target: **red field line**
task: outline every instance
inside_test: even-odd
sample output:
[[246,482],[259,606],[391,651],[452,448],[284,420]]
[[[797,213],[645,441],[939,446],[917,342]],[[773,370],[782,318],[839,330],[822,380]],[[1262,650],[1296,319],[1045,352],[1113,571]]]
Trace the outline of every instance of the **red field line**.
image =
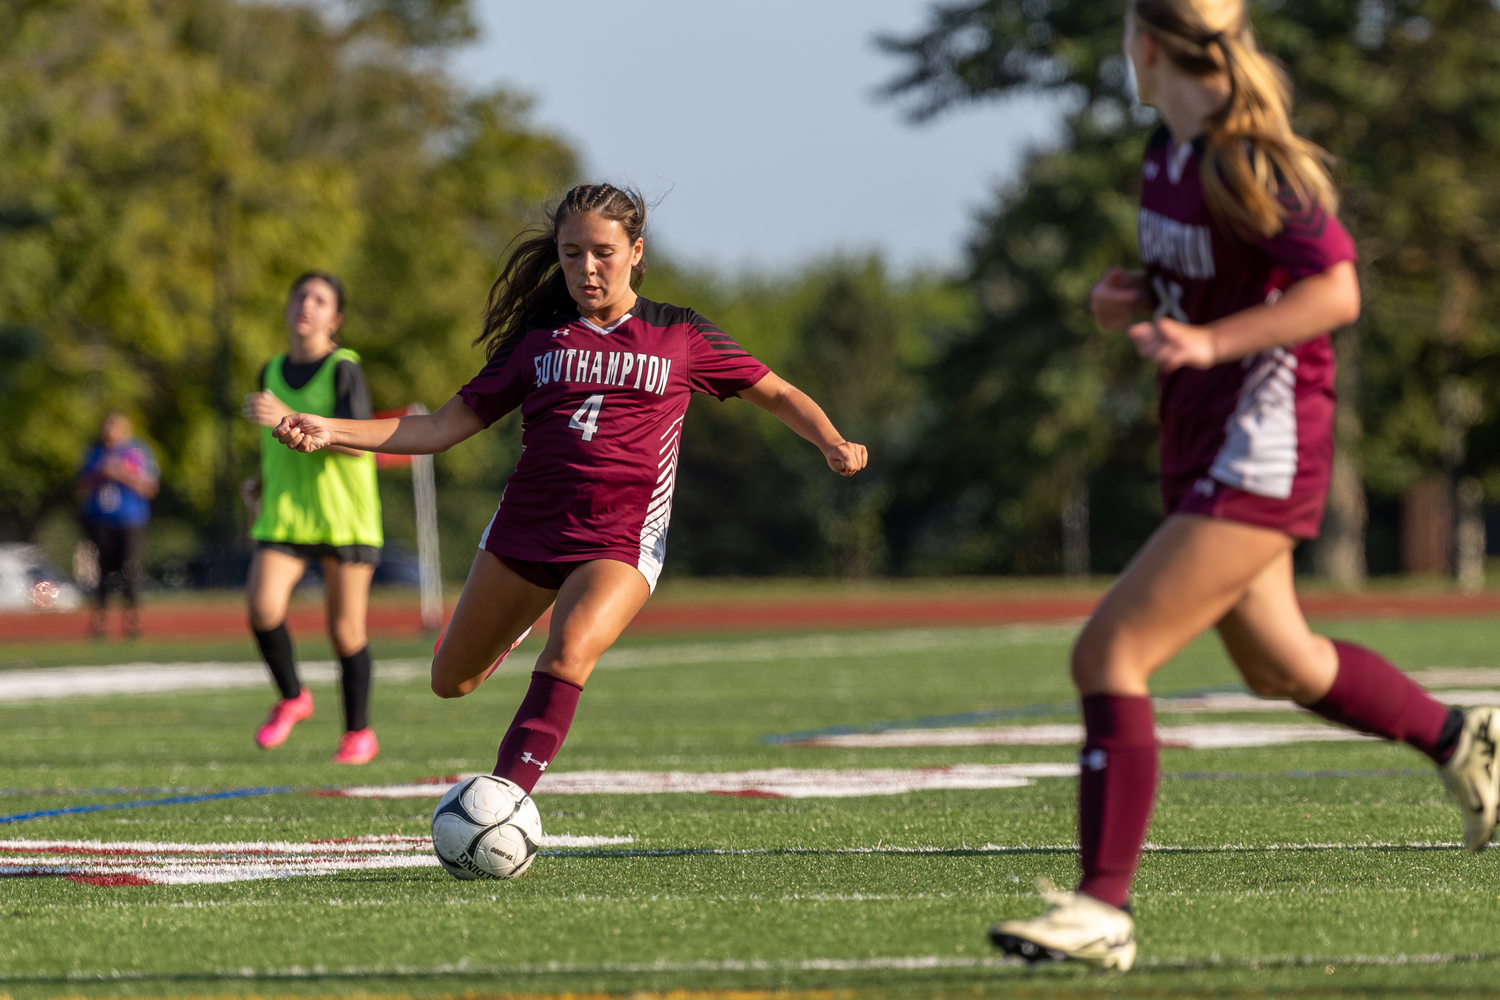
[[[941,597],[928,594],[836,597],[825,594],[798,598],[763,598],[696,600],[677,598],[648,603],[630,626],[628,634],[643,635],[962,626],[1057,622],[1087,617],[1099,595],[1002,595]],[[1500,593],[1479,595],[1390,593],[1341,594],[1316,592],[1304,595],[1301,602],[1308,615],[1319,618],[1399,618],[1432,619],[1500,616]],[[142,629],[148,637],[223,638],[249,634],[243,611],[219,599],[142,607]],[[81,641],[89,639],[87,612],[64,613],[0,614],[0,642]],[[412,639],[423,634],[415,599],[408,606],[386,601],[371,607],[369,626],[374,635]],[[292,609],[287,622],[292,631],[323,630],[325,617],[318,606]]]

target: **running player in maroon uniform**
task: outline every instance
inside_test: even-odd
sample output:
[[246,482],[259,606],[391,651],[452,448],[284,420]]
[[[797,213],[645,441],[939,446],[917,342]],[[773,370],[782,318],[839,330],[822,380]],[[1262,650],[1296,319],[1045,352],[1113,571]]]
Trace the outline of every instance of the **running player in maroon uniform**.
[[432,415],[354,422],[295,413],[275,428],[279,440],[302,452],[335,445],[396,454],[441,453],[519,407],[523,416],[522,456],[513,471],[432,665],[432,687],[442,697],[459,697],[473,691],[541,614],[554,605],[549,636],[520,709],[502,741],[494,773],[531,790],[561,747],[588,674],[654,590],[664,555],[683,420],[693,391],[746,399],[770,412],[822,451],[831,470],[850,477],[866,464],[866,448],[844,440],[814,401],[770,371],[694,310],[650,302],[634,293],[644,273],[645,206],[639,197],[607,185],[581,185],[568,192],[545,231],[517,246],[491,292],[483,335],[489,363],[455,397]]
[[1051,908],[1039,918],[1001,922],[990,933],[1001,950],[1035,961],[1071,958],[1126,970],[1136,954],[1132,919],[1124,907],[1153,806],[1159,762],[1148,685],[1150,675],[1204,630],[1214,626],[1246,683],[1259,694],[1291,699],[1328,719],[1416,747],[1434,761],[1463,806],[1466,847],[1482,851],[1494,832],[1500,780],[1495,764],[1496,708],[1449,709],[1372,651],[1311,633],[1294,591],[1292,553],[1299,540],[1317,536],[1331,470],[1334,360],[1328,331],[1355,321],[1360,303],[1353,243],[1335,216],[1336,202],[1323,151],[1291,132],[1287,79],[1257,47],[1241,0],[1131,0],[1125,42],[1142,102],[1156,106],[1166,124],[1151,137],[1144,163],[1138,238],[1144,273],[1111,269],[1092,290],[1090,307],[1101,328],[1127,331],[1140,354],[1159,367],[1162,493],[1167,518],[1103,600],[1073,649],[1072,674],[1082,696],[1086,741],[1082,752],[1079,813],[1082,880],[1075,892],[1046,891]]

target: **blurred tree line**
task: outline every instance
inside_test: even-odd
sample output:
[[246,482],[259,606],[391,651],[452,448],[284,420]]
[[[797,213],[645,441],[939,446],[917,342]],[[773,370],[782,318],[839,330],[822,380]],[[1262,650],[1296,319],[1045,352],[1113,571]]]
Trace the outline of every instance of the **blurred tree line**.
[[[986,0],[935,5],[920,32],[881,43],[904,67],[886,90],[918,122],[958,104],[1023,94],[1052,95],[1068,106],[1060,146],[1035,154],[981,220],[964,281],[975,295],[981,318],[927,373],[929,419],[892,507],[891,544],[907,555],[906,567],[1026,572],[1055,571],[1065,563],[1067,535],[1082,522],[1095,570],[1116,570],[1160,516],[1154,485],[1153,381],[1122,339],[1095,332],[1084,307],[1088,287],[1109,264],[1136,265],[1135,218],[1140,156],[1154,113],[1134,104],[1121,47],[1123,3],[1092,0]],[[1496,318],[1500,290],[1500,9],[1485,0],[1250,0],[1251,15],[1262,45],[1285,63],[1296,86],[1296,127],[1340,158],[1341,215],[1358,242],[1365,307],[1358,324],[1335,335],[1341,362],[1337,463],[1324,537],[1310,552],[1310,565],[1340,583],[1359,584],[1367,570],[1366,552],[1385,568],[1459,573],[1470,586],[1481,582],[1485,547],[1481,502],[1500,498],[1500,410],[1493,404],[1500,371]],[[1399,538],[1390,517],[1365,539],[1370,507],[1400,512]]]
[[[531,122],[521,96],[467,93],[438,69],[441,52],[474,36],[468,0],[349,0],[311,4],[208,0],[16,0],[0,13],[0,373],[0,537],[41,539],[59,556],[72,541],[72,472],[106,409],[123,408],[160,453],[164,476],[152,546],[157,569],[244,546],[236,484],[255,467],[257,435],[237,414],[260,366],[286,343],[280,315],[289,280],[311,266],[342,274],[351,292],[343,340],[363,355],[377,408],[443,403],[480,365],[469,343],[505,245],[580,174],[573,150]],[[988,0],[937,4],[919,32],[880,43],[903,67],[886,91],[917,122],[961,103],[1041,93],[1065,108],[1059,144],[1034,153],[977,220],[960,274],[890,275],[877,258],[829,258],[788,274],[721,276],[652,257],[644,295],[695,307],[823,404],[843,432],[871,446],[872,467],[849,482],[828,474],[818,453],[751,405],[696,397],[685,432],[668,566],[672,574],[1082,573],[1117,570],[1156,524],[1154,378],[1121,338],[1098,333],[1084,308],[1088,287],[1110,263],[1134,263],[1137,174],[1151,113],[1132,104],[1120,45],[1123,2]],[[1500,193],[1500,13],[1486,0],[1252,0],[1262,43],[1286,62],[1298,87],[1298,128],[1340,156],[1345,218],[1360,245],[1366,311],[1356,327],[1341,332],[1340,452],[1327,527],[1310,564],[1348,584],[1405,552],[1408,569],[1443,570],[1472,549],[1480,501],[1500,497],[1500,420],[1493,399]],[[461,577],[519,451],[514,417],[437,459],[445,573]],[[400,544],[414,535],[406,473],[382,473],[389,536]],[[1366,529],[1368,511],[1405,511],[1404,538]]]
[[[290,280],[312,266],[339,273],[352,291],[343,338],[362,354],[377,407],[442,401],[475,359],[468,342],[498,254],[541,201],[577,174],[573,151],[528,123],[526,102],[506,93],[468,94],[435,69],[432,53],[475,34],[462,0],[360,0],[319,6],[214,0],[16,0],[0,10],[0,275],[0,521],[10,537],[68,536],[73,469],[107,408],[122,408],[160,452],[163,487],[153,545],[155,562],[243,544],[244,521],[235,486],[256,464],[257,432],[238,413],[260,367],[287,344],[281,315]],[[489,482],[509,451],[501,436],[485,436],[439,459],[450,501]]]

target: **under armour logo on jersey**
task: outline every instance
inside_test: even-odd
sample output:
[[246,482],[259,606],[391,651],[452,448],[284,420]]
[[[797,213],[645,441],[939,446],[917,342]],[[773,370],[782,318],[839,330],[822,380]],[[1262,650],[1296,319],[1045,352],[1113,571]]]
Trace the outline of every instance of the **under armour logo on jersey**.
[[545,771],[551,762],[544,761],[534,757],[532,753],[528,751],[521,754],[521,761],[524,763],[534,764],[538,766],[539,770]]
[[1144,175],[1146,180],[1151,181],[1156,179],[1160,172],[1160,166],[1155,160],[1145,160],[1143,168]]
[[1209,478],[1200,478],[1194,484],[1192,489],[1193,495],[1211,498],[1215,495],[1216,489],[1216,485],[1215,481]]
[[1185,323],[1190,322],[1180,301],[1184,291],[1181,284],[1175,281],[1167,281],[1159,274],[1153,277],[1153,287],[1158,299],[1158,305],[1154,313],[1154,320],[1166,317]]
[[1108,756],[1106,751],[1100,748],[1096,748],[1080,753],[1079,764],[1081,768],[1095,772],[1103,770],[1107,763]]
[[552,333],[551,337],[554,339],[560,337],[567,336],[569,332],[567,326],[562,328],[559,328]]

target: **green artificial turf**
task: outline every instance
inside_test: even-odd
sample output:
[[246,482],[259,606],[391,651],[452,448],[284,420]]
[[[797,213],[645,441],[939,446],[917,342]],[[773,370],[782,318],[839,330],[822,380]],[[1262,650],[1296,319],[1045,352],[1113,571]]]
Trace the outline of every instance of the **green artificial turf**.
[[[1162,752],[1164,780],[1134,898],[1140,958],[1126,977],[1069,966],[1033,970],[997,966],[983,932],[995,919],[1037,912],[1036,877],[1067,885],[1076,877],[1073,780],[1042,778],[1023,788],[832,799],[758,799],[695,795],[540,796],[547,833],[633,837],[629,846],[549,851],[517,882],[457,882],[433,866],[206,885],[103,887],[53,877],[0,879],[0,995],[428,995],[750,989],[835,990],[835,995],[1176,996],[1487,995],[1500,972],[1500,850],[1474,858],[1448,845],[1460,835],[1457,809],[1414,751],[1377,743],[1316,743],[1253,749]],[[0,815],[166,796],[167,791],[294,785],[301,792],[35,819],[0,825],[0,838],[176,842],[299,841],[387,834],[425,835],[434,801],[316,797],[306,790],[355,783],[380,785],[487,769],[526,680],[534,640],[473,696],[452,702],[433,698],[420,676],[376,680],[373,719],[383,754],[357,771],[328,763],[340,729],[336,689],[313,683],[318,710],[279,751],[263,753],[250,740],[271,699],[270,688],[103,698],[83,696],[0,705]],[[820,749],[763,743],[767,735],[1070,700],[1066,627],[629,641],[592,678],[557,769],[728,771],[765,767],[856,768],[1071,760],[1071,748]],[[1375,646],[1409,668],[1494,667],[1495,621],[1342,623],[1329,631]],[[1212,638],[1193,645],[1157,676],[1157,693],[1233,684],[1236,679]],[[253,661],[248,643],[121,646],[113,662]],[[112,662],[107,646],[0,651],[0,668]],[[1260,715],[1169,718],[1166,722],[1289,722],[1307,717]],[[422,643],[385,644],[374,651],[388,660],[420,656]],[[1381,777],[1288,777],[1288,771],[1386,771]],[[1022,721],[1067,721],[1063,707]]]

